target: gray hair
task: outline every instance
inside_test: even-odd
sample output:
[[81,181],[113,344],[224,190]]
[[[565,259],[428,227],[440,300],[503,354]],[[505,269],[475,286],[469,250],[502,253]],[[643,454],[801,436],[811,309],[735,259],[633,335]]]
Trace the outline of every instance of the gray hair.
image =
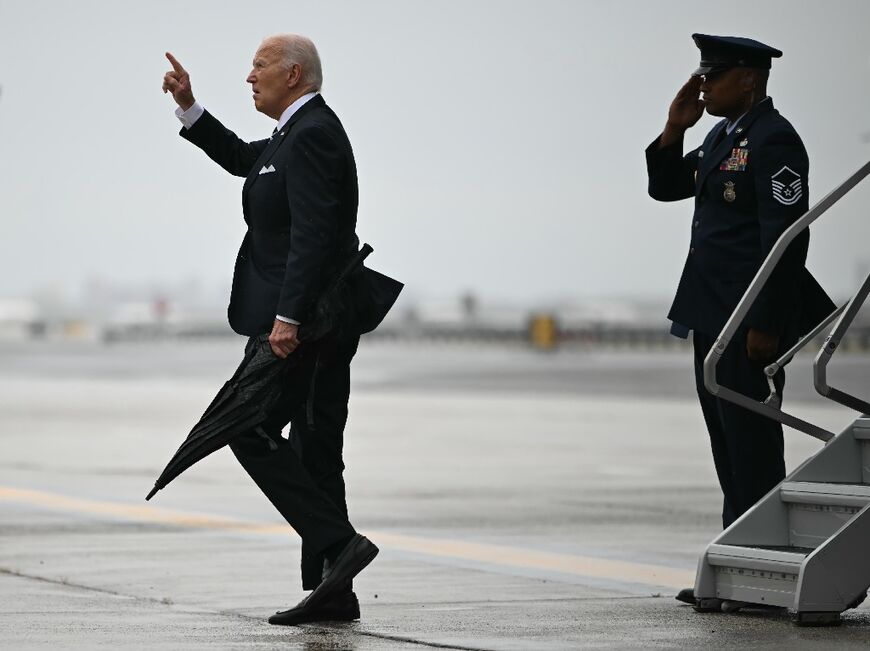
[[284,66],[288,69],[297,63],[301,68],[302,77],[301,79],[302,85],[309,87],[312,91],[321,91],[323,79],[321,61],[317,50],[313,42],[307,37],[297,34],[283,34],[270,37],[265,41],[273,41],[279,48]]

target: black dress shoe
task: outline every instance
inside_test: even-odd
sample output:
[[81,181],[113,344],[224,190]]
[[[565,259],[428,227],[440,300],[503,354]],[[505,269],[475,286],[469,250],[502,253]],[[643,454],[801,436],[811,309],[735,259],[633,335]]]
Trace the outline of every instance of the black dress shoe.
[[285,611],[281,611],[272,616],[268,620],[270,624],[292,626],[306,623],[332,621],[352,621],[360,618],[359,602],[354,592],[349,592],[337,595],[315,608],[308,605],[308,598],[304,599],[295,607]]
[[696,597],[692,588],[687,588],[679,591],[675,598],[677,601],[691,605],[696,612],[716,612],[722,609],[722,600],[718,598],[705,598],[699,599]]
[[866,590],[856,598],[847,608],[848,609],[856,608],[864,602],[868,595]]
[[325,567],[322,581],[318,586],[306,599],[307,608],[318,608],[323,604],[333,599],[335,595],[344,592],[351,583],[352,579],[368,565],[375,557],[379,551],[378,547],[361,534],[355,534],[353,537],[337,556],[334,562]]
[[696,601],[693,588],[684,588],[686,589],[681,589],[675,597],[676,600],[690,605],[695,605]]

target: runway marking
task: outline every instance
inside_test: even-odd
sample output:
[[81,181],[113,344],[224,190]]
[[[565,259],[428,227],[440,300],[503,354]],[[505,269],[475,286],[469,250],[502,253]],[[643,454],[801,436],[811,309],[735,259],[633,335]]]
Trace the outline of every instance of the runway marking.
[[[694,581],[694,572],[677,568],[594,557],[551,552],[453,539],[432,538],[386,532],[366,531],[380,547],[432,557],[528,570],[551,572],[596,579],[676,589],[692,585]],[[84,499],[51,492],[0,486],[0,501],[14,502],[48,509],[109,516],[146,522],[209,530],[259,534],[287,534],[292,530],[288,525],[245,521],[236,519],[170,509],[156,506]]]

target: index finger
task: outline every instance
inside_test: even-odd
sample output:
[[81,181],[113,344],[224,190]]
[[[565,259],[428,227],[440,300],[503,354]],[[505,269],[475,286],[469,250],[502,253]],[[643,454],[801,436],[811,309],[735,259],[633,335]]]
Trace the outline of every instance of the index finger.
[[170,52],[166,52],[165,55],[172,65],[175,71],[181,73],[185,72],[184,68],[180,63]]

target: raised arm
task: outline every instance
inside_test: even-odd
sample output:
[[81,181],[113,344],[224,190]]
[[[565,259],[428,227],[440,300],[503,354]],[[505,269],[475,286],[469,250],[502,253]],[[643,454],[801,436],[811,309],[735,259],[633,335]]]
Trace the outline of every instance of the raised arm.
[[695,194],[695,174],[698,162],[697,149],[683,156],[683,141],[685,132],[699,121],[704,109],[703,104],[699,99],[700,77],[691,77],[680,89],[669,107],[668,118],[662,134],[647,147],[646,154],[649,184],[648,192],[651,197],[660,201],[673,201],[688,198]]
[[248,176],[256,161],[268,145],[268,139],[248,143],[239,138],[235,133],[225,127],[213,116],[197,103],[192,91],[189,74],[172,54],[167,51],[166,56],[173,68],[165,73],[163,81],[163,93],[171,93],[179,108],[176,114],[187,124],[180,130],[180,135],[200,148],[213,160],[231,174],[242,177]]

